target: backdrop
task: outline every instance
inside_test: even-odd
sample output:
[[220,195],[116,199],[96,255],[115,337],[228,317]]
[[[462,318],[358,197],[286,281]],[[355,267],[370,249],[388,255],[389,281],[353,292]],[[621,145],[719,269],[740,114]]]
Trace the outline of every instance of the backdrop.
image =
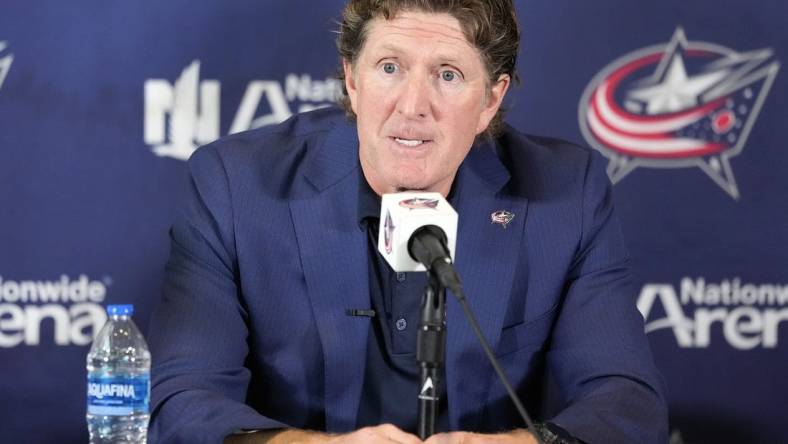
[[[146,331],[150,312],[159,298],[163,267],[169,250],[167,233],[185,174],[184,161],[197,146],[229,133],[278,122],[297,112],[331,103],[339,90],[333,41],[341,0],[251,1],[185,0],[117,2],[40,0],[3,2],[0,6],[0,381],[0,427],[3,442],[85,442],[85,357],[92,337],[104,321],[107,303],[135,303],[137,324]],[[788,172],[786,78],[779,65],[788,59],[787,3],[783,0],[673,0],[629,1],[517,0],[524,35],[519,67],[523,84],[509,94],[509,121],[521,130],[564,138],[599,149],[608,159],[619,211],[633,255],[638,292],[631,297],[643,312],[655,356],[669,386],[673,442],[788,442],[788,432],[783,424],[788,406]]]

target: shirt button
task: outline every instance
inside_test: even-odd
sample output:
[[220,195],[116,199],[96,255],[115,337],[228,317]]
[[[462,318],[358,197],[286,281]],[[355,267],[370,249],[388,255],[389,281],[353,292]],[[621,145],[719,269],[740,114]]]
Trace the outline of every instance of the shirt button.
[[406,274],[403,272],[399,272],[396,274],[396,278],[398,282],[404,282],[406,279]]
[[407,322],[404,318],[401,318],[397,319],[395,324],[398,331],[404,331],[407,327]]

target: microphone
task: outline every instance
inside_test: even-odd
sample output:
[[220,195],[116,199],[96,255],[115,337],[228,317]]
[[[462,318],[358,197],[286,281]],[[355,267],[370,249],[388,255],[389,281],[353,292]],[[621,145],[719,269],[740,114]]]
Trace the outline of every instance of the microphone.
[[444,231],[439,227],[435,225],[426,225],[419,228],[413,233],[408,242],[408,251],[412,258],[424,265],[427,269],[439,282],[443,287],[451,289],[456,294],[461,293],[461,285],[459,277],[453,266],[450,254],[446,246],[447,237]]
[[394,271],[429,271],[430,278],[422,299],[420,321],[417,333],[416,361],[419,367],[420,391],[418,395],[418,435],[423,440],[434,434],[439,403],[442,395],[439,390],[443,377],[446,335],[445,322],[445,288],[461,291],[459,280],[452,264],[457,228],[457,213],[439,193],[407,192],[392,194],[383,194],[381,204],[381,226],[379,230],[378,249]]
[[458,216],[456,212],[440,193],[416,192],[402,192],[382,195],[378,250],[395,272],[428,271],[428,267],[433,267],[440,261],[450,264],[454,261],[457,231]]
[[[405,192],[382,195],[378,250],[395,272],[428,271],[443,288],[449,288],[456,297],[466,316],[486,355],[522,418],[538,443],[543,444],[543,440],[488,344],[468,304],[458,276],[453,266],[457,232],[458,215],[440,193]],[[418,338],[417,360],[421,368],[422,392],[435,385],[427,385],[425,381],[432,381],[440,377],[437,369],[443,364],[445,311],[445,297],[440,288],[436,290],[431,284],[427,286],[422,304],[422,318]],[[437,396],[419,396],[419,436],[424,440],[434,432]]]

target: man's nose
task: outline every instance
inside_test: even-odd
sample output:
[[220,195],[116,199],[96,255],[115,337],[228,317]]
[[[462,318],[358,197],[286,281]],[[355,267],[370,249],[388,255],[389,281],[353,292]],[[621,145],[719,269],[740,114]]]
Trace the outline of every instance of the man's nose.
[[397,108],[398,112],[404,116],[409,118],[422,119],[429,115],[430,111],[430,88],[428,76],[421,73],[412,73],[405,81],[398,101]]

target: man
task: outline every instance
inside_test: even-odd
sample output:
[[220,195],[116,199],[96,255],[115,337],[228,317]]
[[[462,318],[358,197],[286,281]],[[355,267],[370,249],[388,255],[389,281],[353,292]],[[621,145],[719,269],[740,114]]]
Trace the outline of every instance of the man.
[[[417,381],[414,328],[424,274],[394,274],[374,251],[379,195],[404,190],[435,191],[447,196],[460,214],[456,265],[473,309],[502,366],[547,437],[565,442],[666,442],[666,411],[661,379],[655,369],[627,280],[627,259],[599,155],[556,140],[527,137],[502,124],[500,106],[514,76],[519,34],[511,0],[351,0],[346,6],[338,42],[343,62],[347,117],[331,109],[300,115],[277,127],[231,136],[199,150],[189,162],[193,192],[172,232],[172,251],[164,297],[153,319],[150,340],[154,358],[151,439],[162,442],[386,442],[415,443]],[[445,392],[438,419],[440,431],[428,443],[536,442],[521,422],[454,300],[448,299]],[[491,223],[490,214],[505,210],[508,224]],[[347,316],[352,308],[375,313],[374,317]]]

